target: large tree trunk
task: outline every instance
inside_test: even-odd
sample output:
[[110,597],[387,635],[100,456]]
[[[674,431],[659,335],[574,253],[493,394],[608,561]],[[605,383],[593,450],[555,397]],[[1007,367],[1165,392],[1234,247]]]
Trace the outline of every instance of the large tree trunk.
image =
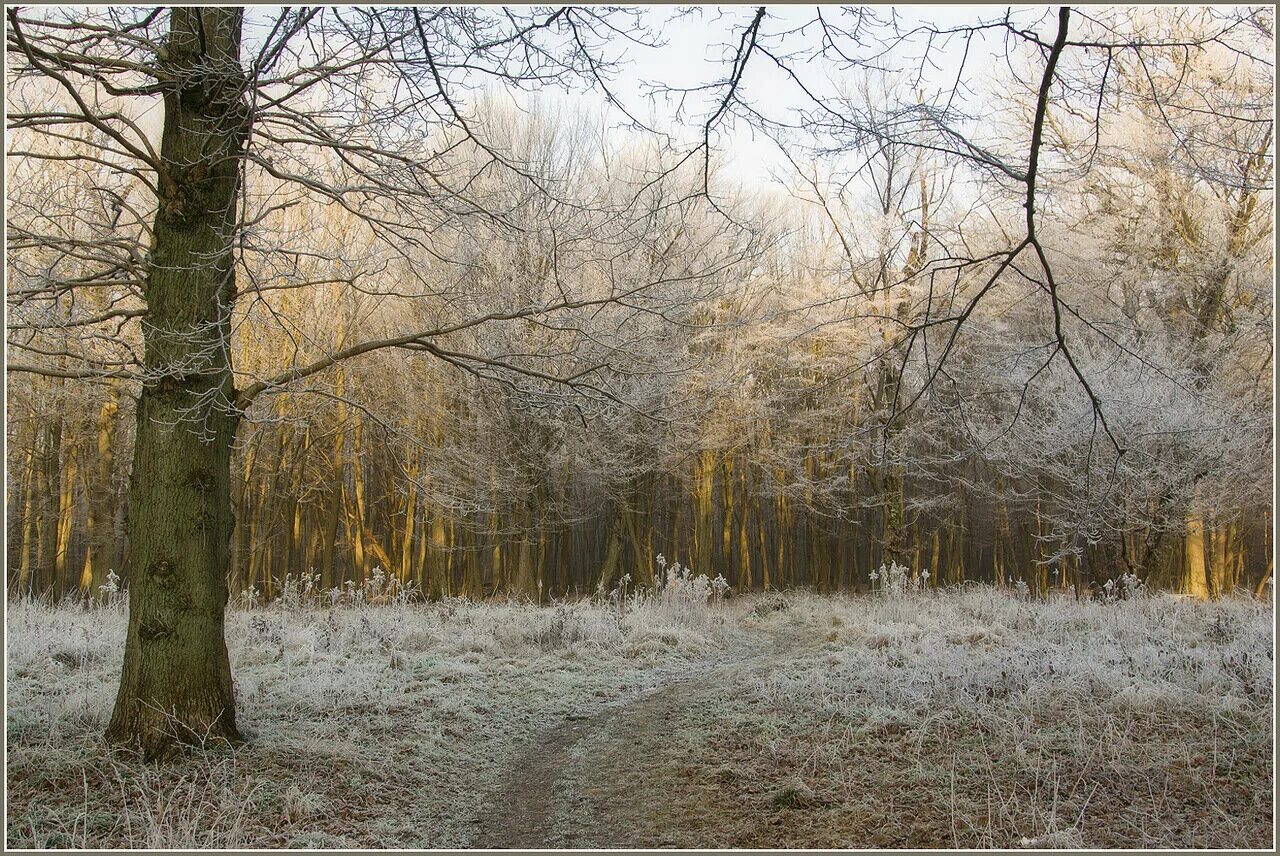
[[230,315],[235,293],[232,247],[236,221],[236,198],[249,118],[243,99],[244,78],[238,64],[242,10],[227,8],[173,8],[169,41],[159,58],[160,74],[173,82],[164,97],[165,110],[152,267],[145,288],[148,312],[142,324],[148,377],[138,402],[134,459],[129,488],[129,619],[121,683],[107,735],[110,741],[138,747],[148,759],[167,755],[178,744],[237,737],[230,667],[224,637],[224,613],[228,595],[226,581],[233,524],[230,469],[231,449],[238,421],[230,357]]

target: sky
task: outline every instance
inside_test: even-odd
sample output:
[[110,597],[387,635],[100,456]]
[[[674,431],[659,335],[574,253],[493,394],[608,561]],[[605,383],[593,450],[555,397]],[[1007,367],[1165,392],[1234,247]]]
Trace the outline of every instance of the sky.
[[[716,86],[687,96],[683,113],[678,113],[676,98],[655,95],[655,87],[695,87],[724,82],[729,72],[734,52],[756,6],[691,7],[682,14],[674,7],[656,6],[643,9],[643,22],[662,44],[658,47],[629,46],[610,88],[630,113],[652,127],[670,131],[683,149],[701,140],[701,124],[726,90]],[[713,136],[713,164],[746,186],[770,184],[790,170],[777,145],[749,122],[724,119]],[[777,119],[786,115],[785,105],[804,103],[803,93],[766,57],[757,52],[749,63],[738,91],[751,107]],[[762,44],[784,51],[811,49],[819,43],[819,30],[812,23],[818,13],[815,6],[769,5],[762,27]],[[1001,17],[1008,6],[929,6],[877,7],[877,15],[895,14],[903,30],[923,21],[944,28]],[[849,72],[822,58],[790,61],[790,66],[811,90],[830,96],[850,77]],[[925,87],[949,88],[955,80],[964,51],[958,38],[946,45],[934,44],[930,51],[931,64],[925,69]],[[981,84],[995,78],[988,70],[1003,53],[1000,37],[992,35],[984,43],[971,46],[966,59],[965,77]],[[247,9],[244,55],[251,56],[281,7],[255,6]],[[1042,33],[1052,33],[1051,6],[1027,6],[1012,12],[1021,23],[1036,24]],[[572,105],[611,115],[600,93],[578,93],[553,98]],[[894,52],[886,61],[894,65],[918,67],[924,42],[918,39]],[[142,112],[142,124],[157,141],[164,110],[157,101]],[[848,22],[839,8],[822,6],[822,16],[835,23]],[[970,108],[981,112],[982,92],[970,95]],[[625,117],[613,110],[612,121],[622,123]],[[610,49],[622,49],[620,39]]]
[[[691,7],[682,12],[676,7],[656,6],[643,9],[642,21],[662,45],[652,48],[629,44],[610,87],[629,113],[651,127],[669,131],[685,147],[701,139],[701,124],[723,95],[724,88],[712,88],[686,96],[683,114],[677,111],[677,98],[655,95],[655,89],[705,86],[726,80],[742,31],[754,17],[756,6]],[[773,177],[788,170],[777,145],[748,122],[724,120],[713,137],[717,165],[745,185],[773,183]],[[765,55],[754,54],[738,90],[751,107],[777,119],[786,114],[781,106],[803,103],[804,95]],[[812,23],[818,13],[816,6],[769,5],[761,30],[761,44],[789,52],[811,49],[819,43],[820,30]],[[929,6],[877,7],[877,15],[893,14],[904,31],[924,21],[943,28],[1002,17],[1009,6]],[[924,77],[924,87],[951,88],[965,52],[959,38],[947,44],[933,43]],[[812,91],[831,96],[850,73],[820,58],[789,63]],[[969,47],[964,77],[982,80],[985,72],[1003,52],[1000,37],[991,35]],[[252,52],[254,39],[278,13],[278,7],[251,7],[246,23],[246,53]],[[542,92],[534,98],[575,106],[575,102],[608,116],[610,112],[600,92],[551,97]],[[1025,25],[1041,21],[1040,31],[1051,33],[1050,6],[1031,6],[1013,10],[1013,15]],[[918,38],[883,60],[891,64],[918,67],[924,42]],[[822,7],[822,15],[830,22],[847,25],[852,22],[838,7]],[[625,43],[616,39],[609,50],[619,52]],[[625,116],[614,110],[612,120],[624,124]],[[511,95],[523,103],[527,96]]]
[[[751,22],[756,6],[701,7],[689,15],[675,19],[671,10],[651,9],[647,15],[667,43],[661,48],[634,51],[630,65],[618,78],[617,94],[632,98],[627,108],[655,121],[671,120],[674,102],[646,99],[654,81],[688,87],[726,79],[742,30]],[[720,133],[719,156],[731,166],[734,176],[748,184],[771,181],[771,176],[786,169],[786,161],[775,143],[744,121]],[[991,81],[991,70],[1004,55],[1002,38],[992,35],[974,42],[966,58],[960,39],[930,47],[930,63],[924,69],[924,88],[950,89],[964,59],[966,80]],[[804,94],[767,57],[757,54],[750,60],[739,90],[752,107],[777,118],[783,114],[778,106],[804,103]],[[763,43],[798,51],[818,45],[820,31],[813,23],[818,10],[813,6],[769,6],[762,27]],[[907,30],[925,21],[941,29],[1002,17],[1009,6],[949,5],[945,6],[905,6],[895,10],[901,30]],[[812,92],[833,96],[838,85],[851,79],[848,71],[821,59],[788,63]],[[925,42],[917,37],[886,60],[895,65],[918,68]],[[1020,23],[1031,24],[1046,17],[1051,7],[1033,5],[1013,12]],[[687,109],[690,127],[707,114],[707,106]],[[841,23],[840,10],[825,6],[821,12],[830,22]],[[985,95],[979,90],[971,98],[980,101]],[[1053,32],[1042,24],[1041,32]]]

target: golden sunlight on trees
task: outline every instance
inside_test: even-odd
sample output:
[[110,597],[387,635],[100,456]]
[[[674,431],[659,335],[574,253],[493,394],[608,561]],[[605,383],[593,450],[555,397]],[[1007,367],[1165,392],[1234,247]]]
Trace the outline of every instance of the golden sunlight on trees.
[[[1062,9],[946,27],[824,11],[799,29],[762,7],[731,26],[721,78],[690,89],[659,80],[650,94],[681,105],[658,123],[638,114],[618,87],[624,56],[660,42],[643,10],[436,8],[7,8],[8,589],[95,598],[113,572],[129,587],[129,631],[109,738],[162,758],[179,742],[238,736],[223,617],[231,599],[272,598],[288,579],[339,590],[384,574],[430,598],[513,595],[539,601],[652,582],[659,553],[743,590],[868,588],[876,569],[897,563],[931,586],[975,580],[1083,593],[1125,573],[1200,598],[1263,588],[1272,572],[1274,73],[1270,10]],[[773,182],[745,181],[727,155],[729,137],[749,132],[780,152]],[[794,101],[761,98],[754,86],[767,68]],[[976,68],[966,50],[998,44],[999,72]],[[929,51],[950,51],[941,84]]]

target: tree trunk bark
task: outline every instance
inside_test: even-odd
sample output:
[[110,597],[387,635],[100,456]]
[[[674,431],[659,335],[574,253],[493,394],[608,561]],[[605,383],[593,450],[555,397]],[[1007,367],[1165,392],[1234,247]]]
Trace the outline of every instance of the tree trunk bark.
[[234,524],[231,497],[231,450],[239,419],[230,358],[230,321],[235,292],[233,251],[240,173],[249,120],[239,59],[242,9],[181,7],[170,10],[170,37],[159,56],[160,76],[173,82],[164,94],[165,118],[161,141],[158,209],[154,225],[153,264],[144,288],[148,311],[142,324],[148,377],[138,401],[134,457],[129,486],[129,617],[121,683],[107,733],[109,742],[137,747],[146,758],[164,758],[179,744],[238,738],[231,673],[224,634],[230,542]]
[[412,459],[407,463],[406,472],[408,479],[408,483],[405,487],[405,498],[404,525],[402,530],[400,559],[400,567],[396,569],[401,584],[409,583],[413,561],[414,532],[416,520],[416,503],[418,467],[416,460]]
[[55,585],[60,588],[69,584],[67,571],[70,561],[72,534],[76,509],[75,496],[77,478],[79,453],[74,441],[66,443],[66,452],[62,462],[58,499],[58,514],[56,528],[56,542],[54,562],[54,577]]
[[59,582],[55,574],[55,560],[57,549],[57,529],[61,458],[64,439],[62,419],[58,417],[45,430],[45,446],[40,477],[40,495],[42,508],[37,523],[37,555],[36,574],[45,578],[46,589],[56,593]]
[[[879,495],[882,512],[881,564],[886,566],[894,564],[905,567],[908,563],[905,512],[905,468],[900,460],[899,435],[903,429],[896,414],[889,413],[890,418],[883,429],[883,452],[886,458],[879,485]],[[877,402],[883,409],[896,406],[901,379],[897,370],[886,363],[881,364]]]
[[116,414],[118,410],[119,388],[114,382],[109,388],[108,397],[100,409],[97,424],[97,455],[92,467],[85,466],[84,483],[88,513],[86,523],[86,552],[81,574],[81,589],[90,596],[94,595],[102,581],[107,548],[112,538],[112,532],[103,533],[103,523],[110,517],[111,487],[114,465]]
[[1186,593],[1200,599],[1207,599],[1211,596],[1210,583],[1207,575],[1204,534],[1204,519],[1197,494],[1187,514],[1185,538],[1186,560]]
[[25,458],[26,470],[24,482],[23,501],[22,549],[19,565],[18,590],[24,595],[29,595],[31,591],[32,563],[31,558],[36,535],[36,518],[34,496],[37,482],[36,475],[37,460],[35,450],[36,437],[33,436]]
[[444,508],[436,508],[431,511],[431,551],[428,560],[428,587],[431,599],[436,600],[452,594],[451,570],[447,557],[453,546],[452,540],[447,537]]
[[623,512],[619,511],[616,515],[609,531],[605,554],[601,567],[597,588],[605,591],[609,591],[616,576],[617,577],[621,559],[621,543],[623,523]]

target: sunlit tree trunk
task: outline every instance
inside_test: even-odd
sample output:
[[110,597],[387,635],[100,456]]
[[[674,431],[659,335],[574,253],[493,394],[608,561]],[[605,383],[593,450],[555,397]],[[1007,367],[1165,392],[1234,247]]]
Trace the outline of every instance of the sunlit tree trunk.
[[66,452],[61,464],[54,562],[54,575],[55,585],[62,586],[67,578],[67,570],[70,559],[71,538],[76,507],[75,496],[78,466],[78,451],[73,443],[66,443]]
[[715,534],[713,516],[713,496],[716,466],[715,453],[710,450],[703,450],[698,461],[694,503],[698,513],[693,526],[693,562],[695,571],[713,576]]
[[938,585],[940,575],[939,571],[940,553],[940,533],[937,527],[935,527],[932,536],[932,544],[931,559],[929,568],[931,585]]
[[1210,583],[1207,573],[1206,565],[1204,521],[1198,497],[1191,504],[1187,515],[1185,537],[1186,563],[1186,593],[1201,599],[1208,599],[1211,594]]
[[305,554],[305,543],[303,535],[303,514],[301,497],[304,486],[303,464],[306,459],[310,444],[310,427],[303,431],[303,436],[290,445],[291,454],[287,466],[288,477],[287,488],[287,496],[284,507],[286,533],[284,557],[281,569],[281,573],[299,576],[309,572]]
[[103,533],[103,523],[109,519],[113,495],[110,488],[114,464],[114,442],[119,393],[117,385],[112,384],[109,388],[108,398],[99,411],[97,422],[97,454],[92,467],[85,467],[87,516],[85,537],[86,548],[80,581],[80,590],[92,594],[101,583],[105,555],[113,533]]
[[[900,418],[891,414],[889,422],[884,426],[881,444],[885,460],[876,486],[882,515],[881,550],[880,563],[884,565],[895,563],[905,566],[909,564],[905,515],[905,469],[901,460],[900,437],[902,429]],[[887,362],[891,357],[887,356],[881,364],[878,386],[877,402],[881,408],[892,408],[896,404],[900,379],[898,371]]]
[[165,91],[159,202],[153,230],[152,267],[143,289],[149,311],[142,324],[148,374],[137,405],[134,458],[129,487],[129,618],[119,691],[106,736],[111,742],[136,746],[148,757],[168,755],[175,743],[238,738],[230,667],[224,637],[224,614],[228,596],[226,581],[233,524],[230,471],[232,446],[239,418],[230,360],[231,309],[235,294],[233,248],[241,161],[248,128],[239,58],[242,9],[176,7],[170,10],[170,35],[159,60],[163,76],[174,81]]
[[59,518],[58,502],[60,495],[60,464],[63,441],[63,421],[59,418],[52,421],[43,433],[45,441],[41,463],[38,492],[41,508],[37,521],[37,544],[35,574],[46,578],[48,588],[53,589],[59,583],[53,569],[57,550],[57,522]]
[[434,599],[450,595],[452,591],[451,569],[452,561],[452,540],[448,535],[445,516],[443,509],[436,509],[432,511],[430,536],[431,548],[430,555],[422,557],[428,568],[430,596]]
[[1267,593],[1269,584],[1271,581],[1274,571],[1274,554],[1269,554],[1266,568],[1255,590],[1255,595],[1260,598],[1264,597]]
[[[734,584],[741,584],[737,572],[737,567],[732,564],[733,539],[734,499],[733,461],[729,455],[725,454],[722,466],[723,471],[722,484],[722,514],[720,540],[720,561],[723,566],[707,570],[708,576],[713,577],[717,574],[723,573]],[[749,576],[744,583],[749,586]]]
[[[786,586],[788,577],[787,562],[789,558],[789,552],[786,546],[786,534],[792,531],[793,519],[785,495],[780,494],[776,502],[775,531],[776,558],[773,570],[774,581],[776,585]],[[779,469],[775,473],[777,480],[780,485],[785,478],[785,473]]]
[[[345,428],[340,423],[335,433],[328,508],[321,536],[321,584],[323,588],[330,589],[341,585],[343,575],[336,571],[338,533],[343,514],[345,487],[344,451],[345,439]],[[337,373],[341,379],[341,370]]]
[[399,578],[402,583],[408,582],[411,574],[412,562],[412,550],[414,543],[414,535],[416,516],[417,484],[418,468],[416,459],[411,458],[407,465],[408,482],[405,488],[405,497],[404,524],[401,541],[400,560],[400,565],[398,569]]
[[[489,526],[490,556],[490,591],[495,594],[502,590],[505,582],[504,575],[504,552],[502,548],[501,533],[501,516],[496,510],[490,514]],[[496,509],[497,504],[496,485],[496,467],[491,472],[491,484],[495,485],[494,493],[492,498]]]
[[754,587],[754,580],[749,533],[751,513],[755,504],[751,502],[751,497],[748,484],[748,465],[744,462],[739,466],[740,478],[741,500],[738,505],[738,542],[740,569],[739,574],[739,585],[743,588],[748,590]]
[[36,456],[34,445],[29,445],[25,455],[25,468],[23,498],[23,522],[21,548],[19,564],[18,589],[25,594],[31,590],[32,557],[36,536],[35,490],[36,480]]
[[1238,561],[1238,551],[1236,525],[1228,523],[1214,527],[1210,537],[1210,569],[1211,591],[1215,596],[1228,595],[1235,585],[1235,571]]
[[[357,582],[362,584],[368,577],[370,566],[366,551],[364,517],[364,490],[363,469],[365,464],[362,454],[362,422],[357,417],[352,436],[352,458],[351,462],[353,483],[352,493],[348,495],[349,504],[346,510],[345,524],[349,543],[353,545],[355,566],[354,571]],[[339,423],[344,425],[345,408],[339,404]]]

